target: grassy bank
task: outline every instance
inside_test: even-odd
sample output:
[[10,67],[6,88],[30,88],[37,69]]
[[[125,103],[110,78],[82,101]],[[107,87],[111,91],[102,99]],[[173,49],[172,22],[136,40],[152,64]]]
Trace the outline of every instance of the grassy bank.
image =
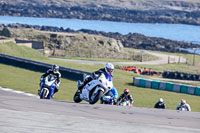
[[39,53],[37,50],[32,49],[28,47],[23,46],[19,46],[12,42],[7,42],[9,43],[0,43],[0,53],[5,54],[6,54],[19,57],[29,59],[33,59],[48,60],[48,58]]

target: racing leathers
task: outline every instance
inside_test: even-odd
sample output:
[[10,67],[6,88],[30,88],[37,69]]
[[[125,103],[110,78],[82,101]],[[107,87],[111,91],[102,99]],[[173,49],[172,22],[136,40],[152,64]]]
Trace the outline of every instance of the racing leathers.
[[[99,69],[99,70],[92,73],[91,76],[88,76],[83,83],[83,84],[78,87],[79,90],[83,90],[82,89],[86,84],[94,79],[98,79],[101,75],[102,73],[106,73],[106,72],[105,68],[103,68]],[[113,77],[113,75],[110,76]]]
[[132,99],[132,95],[129,94],[127,95],[123,93],[124,94],[121,94],[119,98],[117,100],[117,104],[118,106],[120,102],[121,104],[122,100],[126,100],[130,102],[130,106],[132,106],[134,102],[133,97]]
[[154,107],[155,108],[162,109],[166,109],[166,104],[163,102],[157,102]]
[[50,75],[54,77],[56,80],[56,85],[54,93],[58,92],[60,83],[61,83],[61,78],[60,80],[61,76],[61,75],[59,71],[55,72],[51,69],[49,69],[46,73],[42,75],[40,81],[41,81],[45,78]]
[[186,103],[184,105],[180,104],[177,106],[176,110],[187,111],[191,111],[190,105]]

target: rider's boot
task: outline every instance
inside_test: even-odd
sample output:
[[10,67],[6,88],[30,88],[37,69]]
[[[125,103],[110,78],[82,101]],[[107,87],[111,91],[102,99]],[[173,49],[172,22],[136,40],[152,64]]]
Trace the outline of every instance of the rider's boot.
[[79,79],[77,82],[77,87],[81,94],[82,90],[82,89],[84,85],[83,83],[82,85],[80,80]]

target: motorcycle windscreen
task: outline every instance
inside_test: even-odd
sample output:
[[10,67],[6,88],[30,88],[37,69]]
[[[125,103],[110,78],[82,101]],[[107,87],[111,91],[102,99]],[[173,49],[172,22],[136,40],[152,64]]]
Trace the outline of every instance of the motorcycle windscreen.
[[113,88],[112,78],[111,75],[110,75],[106,73],[102,73],[100,77],[99,78],[104,86],[109,89]]

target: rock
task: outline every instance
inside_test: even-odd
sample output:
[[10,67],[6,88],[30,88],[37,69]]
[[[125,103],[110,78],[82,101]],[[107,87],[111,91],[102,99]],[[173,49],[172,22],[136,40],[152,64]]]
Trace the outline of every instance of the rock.
[[0,31],[0,36],[11,37],[11,34],[8,28],[7,27],[3,27],[2,31]]

